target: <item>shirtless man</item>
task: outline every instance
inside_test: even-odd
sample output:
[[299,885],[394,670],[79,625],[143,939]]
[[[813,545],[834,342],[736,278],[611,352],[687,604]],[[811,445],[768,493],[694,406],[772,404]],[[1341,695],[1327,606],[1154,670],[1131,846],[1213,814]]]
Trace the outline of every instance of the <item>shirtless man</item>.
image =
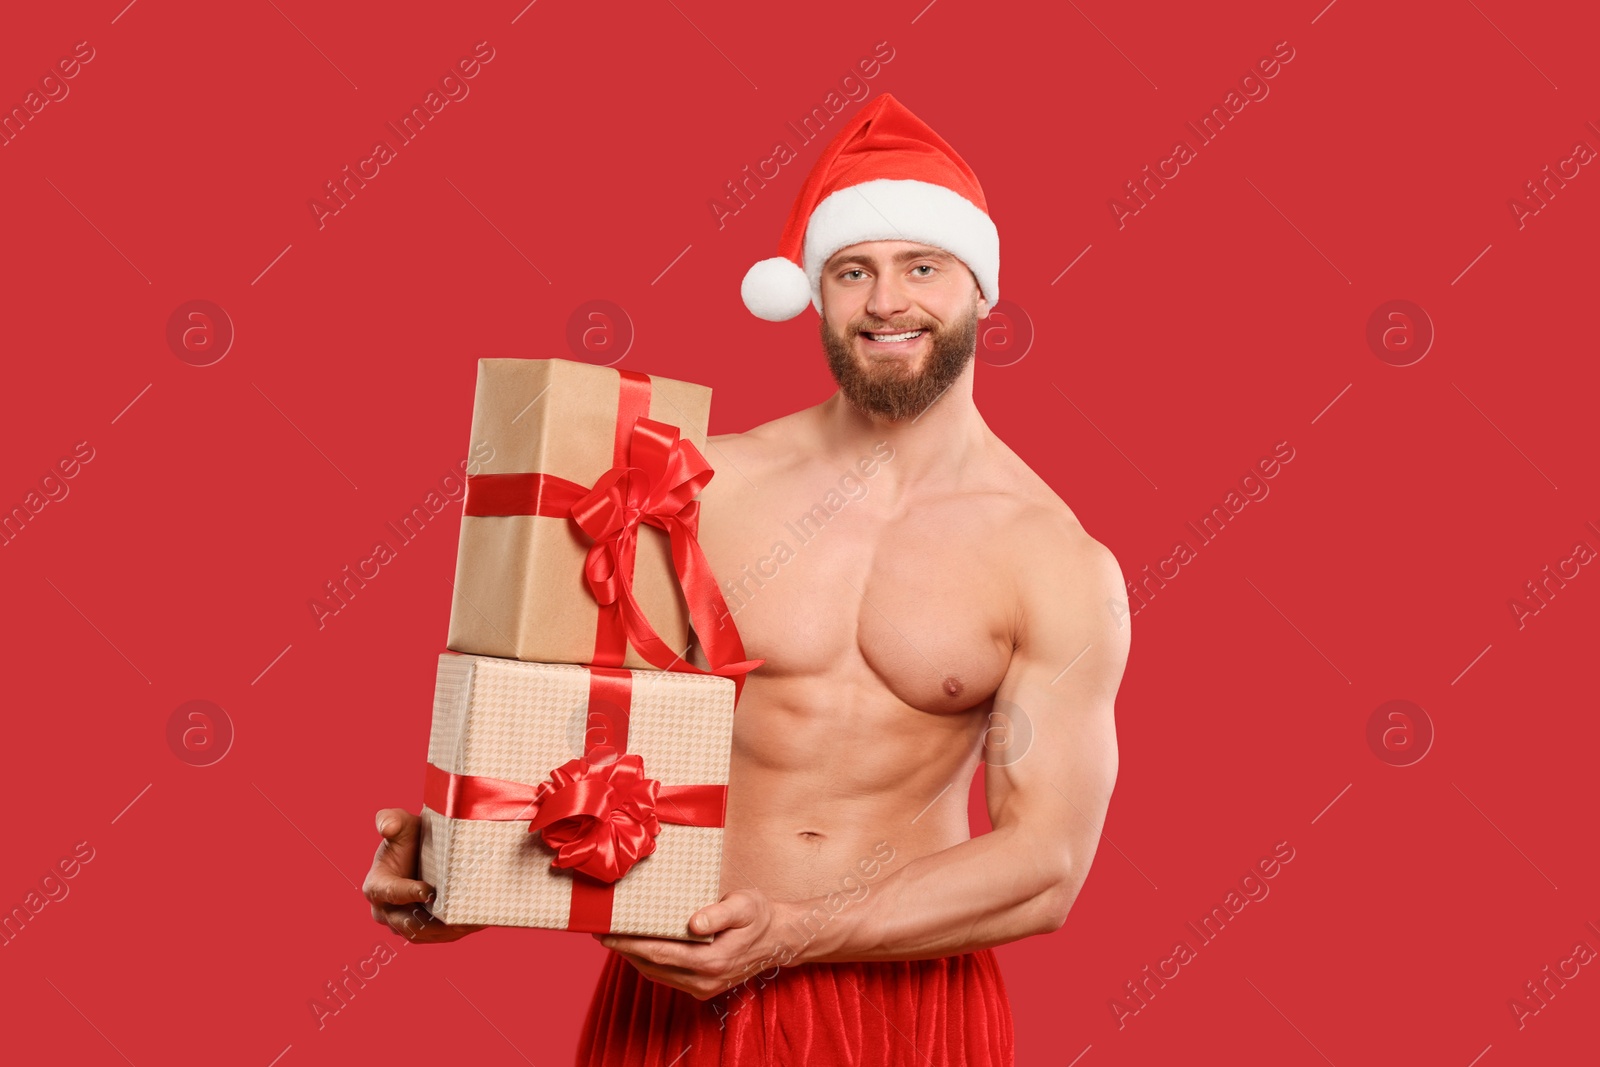
[[[690,920],[710,944],[597,934],[609,955],[583,1034],[580,1063],[665,1065],[689,1048],[678,1067],[722,1063],[1012,1063],[1011,1014],[991,947],[1061,927],[1091,866],[1118,767],[1113,708],[1129,645],[1128,618],[1106,607],[1125,594],[1118,565],[1049,487],[989,429],[972,401],[976,332],[996,283],[985,254],[958,236],[947,242],[879,238],[825,249],[817,287],[822,343],[840,390],[821,403],[747,431],[708,439],[717,476],[701,495],[700,542],[727,595],[748,656],[767,661],[747,679],[735,721],[721,897]],[[416,879],[417,816],[387,808],[376,819],[384,837],[365,887],[375,917],[418,941],[450,941],[471,929],[411,919],[432,889]],[[842,170],[851,145],[908,127],[951,151],[891,97],[870,103],[816,165]],[[981,758],[993,832],[970,838],[965,798]],[[829,186],[810,181],[795,210],[820,233],[814,208]],[[832,512],[821,502],[842,484],[866,489]],[[781,317],[748,290],[745,302],[765,318]],[[919,331],[911,340],[883,343],[868,335]],[[803,544],[793,532],[805,515],[816,514]]]

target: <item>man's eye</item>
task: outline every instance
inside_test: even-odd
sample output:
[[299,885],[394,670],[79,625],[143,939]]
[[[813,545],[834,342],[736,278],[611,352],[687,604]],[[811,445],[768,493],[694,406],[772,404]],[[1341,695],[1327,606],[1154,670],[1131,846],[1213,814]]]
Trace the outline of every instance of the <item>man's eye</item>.
[[845,272],[841,277],[847,277],[853,274],[860,274],[863,272],[858,269],[852,269]]
[[[935,268],[928,264],[922,264],[912,269],[919,270],[925,269],[932,272]],[[924,277],[928,277],[930,275],[921,275]]]

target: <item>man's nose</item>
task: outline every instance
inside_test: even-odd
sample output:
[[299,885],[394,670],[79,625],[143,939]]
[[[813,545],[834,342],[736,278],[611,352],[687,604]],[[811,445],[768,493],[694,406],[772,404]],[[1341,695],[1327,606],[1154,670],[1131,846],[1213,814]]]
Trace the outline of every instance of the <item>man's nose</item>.
[[888,322],[909,308],[909,297],[904,288],[897,279],[891,276],[879,276],[873,283],[866,306],[867,313],[881,321]]

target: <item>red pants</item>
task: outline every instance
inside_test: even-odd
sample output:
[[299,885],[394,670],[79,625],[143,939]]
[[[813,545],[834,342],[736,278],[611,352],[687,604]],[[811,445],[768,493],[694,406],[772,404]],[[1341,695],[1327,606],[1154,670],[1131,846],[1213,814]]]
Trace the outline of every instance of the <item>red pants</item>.
[[864,963],[806,964],[760,975],[707,1002],[645,978],[620,955],[609,953],[587,1016],[578,1051],[579,1067],[939,1067],[1010,1067],[1015,1060],[1011,1010],[995,955],[988,950],[931,960]]

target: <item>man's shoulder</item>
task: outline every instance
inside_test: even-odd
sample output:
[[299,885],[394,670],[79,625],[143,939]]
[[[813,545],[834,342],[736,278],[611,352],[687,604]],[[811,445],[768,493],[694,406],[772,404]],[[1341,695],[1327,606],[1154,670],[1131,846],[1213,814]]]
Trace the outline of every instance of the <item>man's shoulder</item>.
[[1036,503],[1024,509],[1010,530],[1015,596],[1014,647],[1030,649],[1033,662],[1041,658],[1066,663],[1095,646],[1114,663],[1126,657],[1129,636],[1121,620],[1127,613],[1117,607],[1126,597],[1125,578],[1112,551],[1089,534],[1064,502],[1056,499]]
[[715,470],[728,465],[754,484],[762,481],[757,475],[771,473],[775,467],[794,460],[807,452],[807,446],[815,436],[815,423],[808,408],[780,417],[741,432],[707,436],[705,453],[707,460]]
[[1052,492],[1048,496],[1026,501],[1019,506],[1011,528],[1014,542],[1021,551],[1021,561],[1025,566],[1053,575],[1103,583],[1108,571],[1120,573],[1112,551],[1088,533],[1072,510]]
[[1056,551],[1083,552],[1098,544],[1090,537],[1075,513],[1062,497],[1019,456],[997,436],[991,436],[992,450],[989,463],[985,465],[988,483],[1009,501],[1011,514],[1006,517],[1018,535],[1026,539],[1043,538],[1053,542]]
[[1042,601],[1098,604],[1124,591],[1121,569],[1111,550],[1091,535],[1068,504],[1017,456],[1007,448],[1001,462],[1012,510],[1003,526],[1010,544],[1024,606]]
[[793,447],[798,436],[814,432],[814,417],[811,409],[802,409],[760,424],[741,432],[707,436],[707,441],[719,448],[754,459],[763,454],[774,454]]

